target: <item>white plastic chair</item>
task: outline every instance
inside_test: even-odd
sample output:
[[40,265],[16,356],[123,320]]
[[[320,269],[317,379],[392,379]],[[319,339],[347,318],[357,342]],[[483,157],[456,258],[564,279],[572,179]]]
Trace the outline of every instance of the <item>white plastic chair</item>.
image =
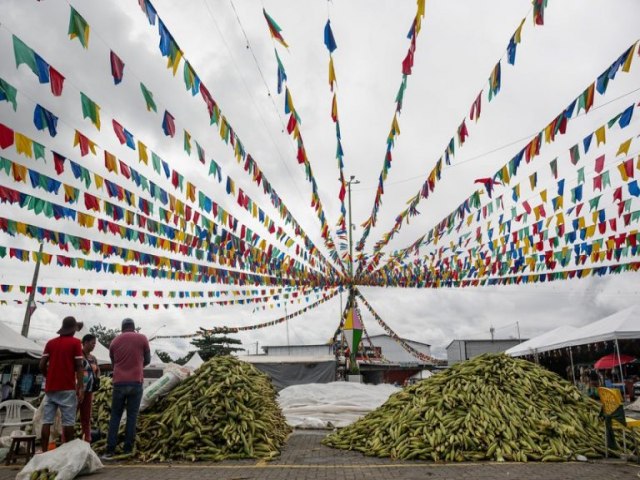
[[33,415],[36,411],[35,407],[29,403],[23,400],[7,400],[0,403],[0,415],[5,414],[2,422],[0,425],[0,436],[5,428],[17,428],[21,429],[27,426],[33,425],[33,418],[26,420],[22,420],[22,409],[25,408]]

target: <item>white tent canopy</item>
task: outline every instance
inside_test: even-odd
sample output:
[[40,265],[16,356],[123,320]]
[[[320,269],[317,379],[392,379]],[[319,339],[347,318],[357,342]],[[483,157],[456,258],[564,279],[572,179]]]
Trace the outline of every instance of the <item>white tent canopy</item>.
[[507,354],[514,357],[534,354],[543,350],[549,343],[554,342],[554,343],[560,338],[564,338],[574,333],[577,327],[569,326],[561,326],[544,333],[512,347],[504,352]]
[[640,339],[640,308],[637,306],[633,306],[585,326],[577,329],[567,336],[550,341],[544,348],[538,351],[546,351],[575,346],[607,341],[613,341],[627,339]]
[[41,357],[43,351],[43,347],[34,341],[21,335],[2,322],[0,322],[0,351],[7,352],[11,354],[27,354],[33,357],[37,358]]
[[187,367],[191,368],[194,370],[200,367],[204,362],[200,355],[196,352],[191,358],[184,366]]
[[150,362],[145,368],[164,368],[165,364],[159,356],[156,350],[155,349],[151,355]]

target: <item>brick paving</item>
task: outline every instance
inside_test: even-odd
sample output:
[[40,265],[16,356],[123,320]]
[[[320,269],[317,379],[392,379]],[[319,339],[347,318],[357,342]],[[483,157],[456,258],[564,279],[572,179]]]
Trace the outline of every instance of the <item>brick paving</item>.
[[[227,461],[219,463],[127,464],[106,465],[104,469],[87,478],[93,480],[187,480],[204,479],[227,480],[357,480],[379,480],[395,479],[404,480],[422,479],[437,480],[460,479],[533,480],[568,480],[637,479],[640,475],[640,466],[622,461],[602,461],[586,463],[508,463],[502,464],[490,463],[436,464],[430,462],[410,461],[396,461],[364,456],[359,453],[332,449],[322,446],[319,442],[327,432],[321,431],[296,431],[289,439],[280,457],[270,462],[250,460],[238,461]],[[20,467],[0,467],[0,480],[14,479]]]

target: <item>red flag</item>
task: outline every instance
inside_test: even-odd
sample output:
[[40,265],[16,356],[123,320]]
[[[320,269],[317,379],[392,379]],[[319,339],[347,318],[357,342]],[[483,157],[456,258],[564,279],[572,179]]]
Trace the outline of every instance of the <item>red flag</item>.
[[60,74],[57,70],[50,66],[49,68],[50,84],[51,91],[54,96],[60,96],[62,93],[65,77]]
[[126,141],[126,137],[124,131],[124,127],[120,124],[114,119],[112,122],[113,128],[116,135],[121,144],[124,144]]
[[0,123],[0,148],[5,149],[14,144],[14,130]]
[[132,178],[131,177],[130,169],[129,169],[128,165],[121,160],[118,160],[120,165],[120,171],[123,176],[128,179]]
[[480,118],[481,110],[481,101],[482,93],[484,92],[481,91],[473,103],[471,107],[470,114],[470,119],[472,120],[476,120],[476,121]]
[[58,174],[62,174],[64,170],[64,163],[66,159],[62,156],[56,152],[52,152],[53,154],[54,159],[55,169]]
[[597,173],[601,173],[604,167],[605,157],[605,155],[604,154],[597,158],[596,157],[595,166],[595,172]]
[[112,51],[110,53],[110,59],[111,69],[112,75],[114,79],[114,83],[117,85],[122,81],[123,75],[123,70],[125,65],[123,61]]

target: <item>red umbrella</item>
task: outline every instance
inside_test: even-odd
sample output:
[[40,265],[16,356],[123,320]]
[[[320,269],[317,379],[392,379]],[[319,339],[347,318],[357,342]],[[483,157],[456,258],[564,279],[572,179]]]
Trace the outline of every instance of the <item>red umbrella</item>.
[[595,368],[601,370],[614,368],[620,364],[622,365],[634,362],[636,360],[633,356],[621,354],[618,359],[618,354],[609,354],[599,359],[594,365]]

